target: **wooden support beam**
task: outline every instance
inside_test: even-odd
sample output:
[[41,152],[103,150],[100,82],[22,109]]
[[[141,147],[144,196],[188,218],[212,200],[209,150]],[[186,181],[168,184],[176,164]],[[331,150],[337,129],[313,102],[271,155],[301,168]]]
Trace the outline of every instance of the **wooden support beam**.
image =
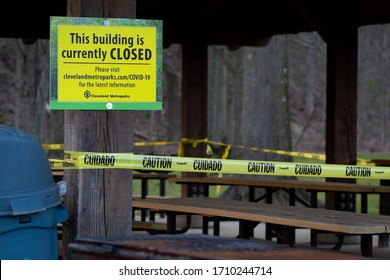
[[[131,234],[131,220],[132,170],[126,169],[94,169],[90,170],[64,170],[64,180],[68,182],[69,188],[68,193],[64,198],[64,206],[69,212],[69,219],[63,225],[63,240],[64,248],[78,237],[111,237],[126,236]],[[71,111],[65,111],[64,136],[64,144],[65,150],[90,152],[102,152],[119,153],[128,152],[133,146],[134,122],[135,114],[130,111]],[[113,0],[108,3],[104,0],[68,0],[68,16],[127,18],[135,18],[135,6],[136,0],[123,1],[119,0]]]
[[[200,40],[199,42],[190,42],[182,44],[182,109],[182,137],[189,139],[203,139],[207,138],[207,100],[208,54],[208,46]],[[206,145],[202,143],[196,146],[187,143],[184,147],[184,155],[190,157],[197,157],[204,158],[206,155]],[[187,197],[187,188],[184,186],[182,190],[182,195]],[[195,173],[191,176],[205,176],[205,173]]]

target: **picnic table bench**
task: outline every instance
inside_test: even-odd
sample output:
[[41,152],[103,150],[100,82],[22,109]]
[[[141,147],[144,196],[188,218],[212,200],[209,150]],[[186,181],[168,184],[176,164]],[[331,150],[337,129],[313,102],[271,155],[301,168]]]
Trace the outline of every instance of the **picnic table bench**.
[[[238,201],[205,197],[184,197],[160,199],[158,198],[133,199],[133,207],[141,209],[151,209],[154,211],[163,211],[167,216],[167,234],[176,234],[176,216],[185,214],[196,215],[200,215],[204,217],[203,228],[208,226],[209,217],[218,218],[227,218],[239,221],[239,238],[249,239],[253,234],[254,224],[263,223],[269,223],[279,225],[277,234],[279,237],[277,242],[287,244],[293,246],[295,242],[295,229],[300,228],[304,228],[328,232],[338,233],[361,236],[361,251],[363,256],[371,257],[373,252],[373,235],[390,233],[390,216],[380,215],[372,215],[368,214],[317,208],[309,208],[303,207],[253,203],[255,202]],[[218,223],[214,223],[214,227],[218,227]]]

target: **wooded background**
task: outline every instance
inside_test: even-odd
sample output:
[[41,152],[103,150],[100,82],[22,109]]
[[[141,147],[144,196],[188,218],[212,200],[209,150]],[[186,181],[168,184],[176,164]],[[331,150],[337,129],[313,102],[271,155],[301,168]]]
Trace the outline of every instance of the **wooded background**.
[[[260,148],[288,150],[303,152],[324,153],[325,149],[326,63],[326,46],[316,32],[291,35],[283,35],[273,36],[266,47],[243,47],[236,49],[229,49],[225,46],[209,46],[209,78],[208,139],[229,144]],[[50,111],[49,104],[50,91],[49,86],[49,40],[40,40],[27,44],[20,39],[0,38],[0,123],[20,128],[38,138],[41,143],[64,143],[64,111]],[[374,25],[359,28],[358,81],[358,153],[390,153],[390,94],[389,90],[390,50],[390,25]],[[181,80],[181,45],[172,45],[164,50],[163,111],[137,111],[135,141],[179,141],[181,136],[180,126]],[[232,148],[228,158],[236,158],[264,160],[286,160],[283,156],[243,149]],[[133,151],[143,153],[166,154],[177,154],[178,145],[136,147]],[[223,151],[221,147],[213,146],[214,156],[219,157]]]

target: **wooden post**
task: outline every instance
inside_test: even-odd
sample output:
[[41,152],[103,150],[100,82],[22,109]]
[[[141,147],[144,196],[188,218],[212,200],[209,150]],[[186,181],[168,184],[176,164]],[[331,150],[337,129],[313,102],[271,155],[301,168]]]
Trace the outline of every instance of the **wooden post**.
[[[380,194],[379,197],[379,214],[382,215],[390,215],[390,194]],[[390,235],[388,234],[383,234],[378,236],[378,247],[389,247],[390,245]],[[380,166],[385,166],[389,167],[390,165],[390,160],[382,159],[373,159],[372,161],[375,165]],[[390,180],[387,180],[383,179],[379,181],[381,186],[386,186],[390,187]]]
[[[356,164],[357,148],[357,143],[356,139],[357,131],[357,53],[358,39],[357,28],[351,28],[333,37],[327,43],[327,78],[326,141],[326,162],[333,164]],[[326,207],[332,210],[336,208],[336,193],[328,193],[326,196]],[[354,182],[355,180],[343,179],[342,181],[349,181]],[[340,181],[340,179],[335,180],[327,179],[329,181]],[[349,209],[339,209],[343,211]]]
[[[64,205],[69,213],[69,219],[63,224],[63,244],[64,248],[78,237],[122,237],[131,234],[131,227],[132,213],[131,209],[132,191],[132,170],[124,169],[95,169],[91,170],[65,170],[63,179],[68,182],[68,192],[64,199]],[[135,117],[134,112],[128,111],[65,111],[64,142],[65,150],[89,152],[108,152],[113,153],[128,152],[132,151]],[[123,1],[119,0],[68,0],[68,16],[83,17],[128,18],[135,18],[136,9],[135,8],[136,0]]]
[[[207,138],[207,99],[208,53],[208,48],[207,44],[200,42],[191,42],[182,44],[182,112],[182,137],[190,139],[203,139]],[[195,147],[188,144],[184,146],[184,155],[191,157],[198,157],[202,158],[206,157],[206,144],[201,144]],[[188,193],[187,186],[183,186],[182,191],[182,196],[187,196]],[[195,173],[190,176],[197,176],[201,177],[206,175],[203,173]],[[182,174],[186,176],[191,174]]]
[[[326,91],[327,97],[326,101],[327,105],[326,110],[326,162],[333,164],[356,164],[357,146],[356,142],[357,128],[357,62],[358,32],[358,5],[340,4],[337,7],[323,3],[316,3],[312,1],[292,0],[292,3],[302,15],[315,29],[322,38],[327,44],[327,87]],[[332,193],[326,193],[326,208],[335,209],[336,200],[336,194]],[[326,181],[355,181],[347,179],[334,179],[330,178]],[[326,20],[330,17],[323,15],[331,15],[332,21]]]

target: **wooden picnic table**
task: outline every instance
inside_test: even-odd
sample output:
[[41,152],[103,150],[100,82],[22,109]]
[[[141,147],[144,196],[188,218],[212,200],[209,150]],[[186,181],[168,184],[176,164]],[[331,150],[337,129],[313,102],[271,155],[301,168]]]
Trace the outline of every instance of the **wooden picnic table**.
[[165,196],[166,186],[166,180],[171,178],[175,178],[176,176],[175,174],[171,174],[166,172],[157,172],[153,173],[139,172],[134,172],[133,175],[133,179],[140,179],[141,181],[141,195],[144,199],[147,196],[148,192],[148,184],[149,180],[159,180],[160,182],[160,187],[159,191],[160,191],[159,195],[161,196]]
[[59,182],[59,181],[63,180],[64,171],[62,170],[52,170],[52,172],[53,178],[55,182]]
[[[175,174],[171,174],[167,172],[134,172],[133,175],[133,180],[141,180],[141,198],[146,198],[148,194],[149,182],[151,180],[159,180],[159,194],[161,197],[165,196],[166,186],[166,180],[172,178],[176,177],[176,175]],[[148,211],[142,210],[141,213],[141,220],[144,221],[146,220],[147,212]],[[150,211],[150,215],[149,220],[154,221],[155,220],[154,213]]]
[[[275,231],[278,243],[284,243],[293,246],[295,243],[295,229],[300,228],[305,228],[318,231],[350,235],[360,235],[361,239],[361,251],[364,256],[372,256],[373,250],[373,235],[384,234],[390,232],[390,216],[369,214],[319,208],[310,208],[294,206],[266,204],[260,204],[252,202],[222,199],[197,196],[197,197],[155,198],[137,199],[133,199],[133,207],[144,209],[152,209],[155,211],[164,211],[167,216],[167,234],[176,234],[176,215],[200,215],[204,217],[203,229],[208,228],[207,220],[217,218],[226,218],[239,221],[239,238],[248,239],[252,237],[254,228],[258,223],[275,224]],[[214,229],[216,224],[214,219]]]
[[[278,179],[255,179],[239,178],[203,177],[180,177],[167,179],[171,182],[179,184],[202,184],[206,190],[205,193],[208,194],[208,187],[212,185],[219,185],[242,186],[249,188],[249,201],[252,202],[258,201],[264,199],[266,203],[272,203],[272,193],[278,189],[282,189],[289,193],[289,205],[294,207],[296,200],[298,200],[307,207],[318,208],[318,192],[357,193],[361,195],[361,213],[368,213],[368,195],[373,194],[390,193],[390,188],[370,185],[365,185],[350,183],[331,182],[300,180]],[[296,195],[295,189],[304,189],[311,192],[310,201],[310,205],[305,201]],[[269,240],[274,237],[272,224],[267,224],[266,229],[266,239]],[[265,195],[255,199],[255,188],[265,188],[266,190]],[[317,242],[317,231],[313,230],[311,232],[311,242],[312,246],[316,246]],[[341,247],[343,243],[343,235],[339,235],[339,239],[335,247]]]
[[[362,197],[361,202],[361,213],[367,213],[367,195],[370,194],[381,191],[386,191],[388,190],[369,185],[361,185],[350,183],[328,182],[300,180],[276,179],[269,180],[261,179],[232,178],[208,177],[180,177],[168,179],[169,182],[173,182],[179,184],[203,184],[206,188],[211,185],[219,185],[242,186],[249,188],[249,201],[253,202],[258,201],[264,198],[267,203],[272,203],[272,192],[276,189],[285,189],[289,194],[289,205],[294,206],[297,199],[303,204],[309,207],[317,207],[318,203],[317,192],[345,192],[360,193]],[[295,194],[295,189],[304,189],[311,192],[311,198],[309,206]],[[255,198],[255,188],[266,188],[266,195],[263,197]]]

